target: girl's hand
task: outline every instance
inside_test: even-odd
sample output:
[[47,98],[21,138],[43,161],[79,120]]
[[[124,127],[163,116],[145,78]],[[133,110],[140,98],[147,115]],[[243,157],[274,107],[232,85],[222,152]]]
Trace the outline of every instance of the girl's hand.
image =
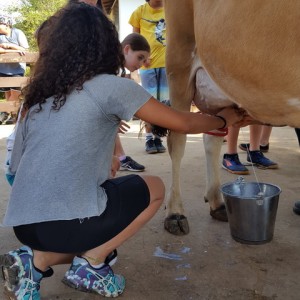
[[10,47],[11,46],[7,43],[2,43],[1,45],[0,43],[0,47],[5,49],[9,49]]
[[119,125],[118,133],[120,133],[125,134],[130,128],[130,126],[126,123],[123,121],[121,121]]
[[216,115],[223,117],[226,121],[226,127],[228,127],[242,120],[245,114],[245,111],[240,109],[229,107],[223,109]]

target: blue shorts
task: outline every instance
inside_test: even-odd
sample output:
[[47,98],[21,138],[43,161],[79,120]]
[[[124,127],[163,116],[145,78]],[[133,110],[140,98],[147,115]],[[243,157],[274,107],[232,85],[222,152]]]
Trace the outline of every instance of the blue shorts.
[[146,69],[148,70],[140,69],[139,72],[140,76],[142,85],[144,89],[148,91],[152,96],[160,101],[167,100],[169,100],[169,89],[167,81],[166,70],[165,68],[155,68],[153,69]]
[[18,226],[14,227],[14,232],[21,243],[35,250],[55,252],[60,253],[81,253],[99,246],[113,238],[123,230],[142,212],[149,206],[150,200],[150,194],[146,183],[139,175],[129,175],[107,180],[102,186],[106,192],[108,197],[107,206],[104,212],[99,216],[81,219],[43,222]]

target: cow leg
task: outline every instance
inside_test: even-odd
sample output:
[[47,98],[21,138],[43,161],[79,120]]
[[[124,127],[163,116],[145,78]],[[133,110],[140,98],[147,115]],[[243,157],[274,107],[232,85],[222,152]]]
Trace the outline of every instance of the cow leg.
[[[189,111],[195,90],[194,83],[194,77],[192,73],[193,65],[195,58],[195,42],[193,30],[193,18],[192,1],[185,1],[185,5],[182,5],[182,0],[165,0],[165,6],[167,30],[167,45],[166,64],[169,87],[170,87],[170,96],[171,106],[178,110]],[[184,213],[180,189],[180,167],[185,148],[186,136],[178,133],[171,132],[168,138],[168,149],[172,162],[172,181],[169,195],[166,206],[166,217],[164,225],[166,230],[175,235],[181,235],[189,233],[189,225]]]
[[228,220],[225,206],[221,199],[220,190],[219,192],[220,184],[220,172],[219,159],[222,145],[223,141],[223,137],[206,134],[204,134],[203,139],[206,158],[206,188],[205,192],[204,201],[209,203],[210,207],[210,213],[212,217],[218,220],[227,222]]
[[169,135],[167,140],[168,144],[168,149],[172,162],[172,181],[170,191],[168,198],[166,207],[167,211],[166,220],[165,218],[164,226],[166,230],[175,235],[183,235],[189,233],[189,227],[187,219],[184,215],[183,203],[182,202],[180,187],[180,169],[182,157],[183,157],[186,143],[186,135],[171,132]]

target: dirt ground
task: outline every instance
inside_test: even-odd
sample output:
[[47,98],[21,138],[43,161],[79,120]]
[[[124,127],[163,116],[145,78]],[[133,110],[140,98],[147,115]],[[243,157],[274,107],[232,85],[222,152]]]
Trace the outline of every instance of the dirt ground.
[[[186,236],[173,236],[163,230],[164,210],[163,206],[155,217],[134,237],[118,249],[119,259],[114,268],[115,273],[123,274],[128,282],[125,291],[119,298],[125,300],[163,300],[167,299],[186,300],[196,299],[207,300],[299,300],[300,260],[300,217],[291,212],[294,200],[300,200],[300,151],[294,130],[288,127],[274,128],[271,136],[269,158],[279,163],[280,168],[276,170],[265,170],[251,169],[251,175],[244,177],[248,181],[255,181],[254,170],[259,181],[272,183],[281,187],[282,191],[280,196],[273,241],[262,245],[248,245],[239,243],[232,239],[228,223],[217,222],[210,217],[208,204],[204,203],[203,198],[205,183],[205,161],[202,140],[202,135],[189,135],[185,155],[182,164],[182,191],[186,213],[190,226],[190,234]],[[144,139],[138,139],[139,121],[131,121],[131,131],[121,138],[126,153],[146,166],[145,174],[153,174],[161,176],[168,191],[171,178],[171,162],[168,153],[149,155],[144,152]],[[75,291],[63,285],[60,281],[69,266],[54,267],[55,272],[54,277],[42,281],[41,294],[43,300],[70,300],[101,299],[102,297]],[[0,254],[20,246],[11,229],[0,228]],[[10,189],[4,178],[4,168],[1,166],[0,183],[0,217],[3,217]],[[0,126],[0,161],[5,162],[5,138],[12,129],[12,125]],[[222,183],[233,181],[238,177],[221,170]],[[240,142],[248,142],[248,128],[243,128],[239,136]],[[240,150],[240,159],[246,161],[246,155]],[[222,147],[222,155],[226,150],[226,143]],[[128,173],[119,171],[119,176]],[[2,286],[0,286],[0,295],[2,295]]]

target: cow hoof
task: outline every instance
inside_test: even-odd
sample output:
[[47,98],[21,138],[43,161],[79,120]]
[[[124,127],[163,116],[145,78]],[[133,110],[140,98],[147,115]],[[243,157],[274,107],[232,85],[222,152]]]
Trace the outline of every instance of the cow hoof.
[[226,208],[224,203],[219,207],[214,210],[210,209],[210,214],[212,217],[213,218],[220,221],[227,222],[228,222],[228,218]]
[[183,215],[176,214],[172,214],[172,215],[166,218],[164,222],[164,228],[170,233],[176,235],[185,235],[189,233],[189,226],[187,218]]

